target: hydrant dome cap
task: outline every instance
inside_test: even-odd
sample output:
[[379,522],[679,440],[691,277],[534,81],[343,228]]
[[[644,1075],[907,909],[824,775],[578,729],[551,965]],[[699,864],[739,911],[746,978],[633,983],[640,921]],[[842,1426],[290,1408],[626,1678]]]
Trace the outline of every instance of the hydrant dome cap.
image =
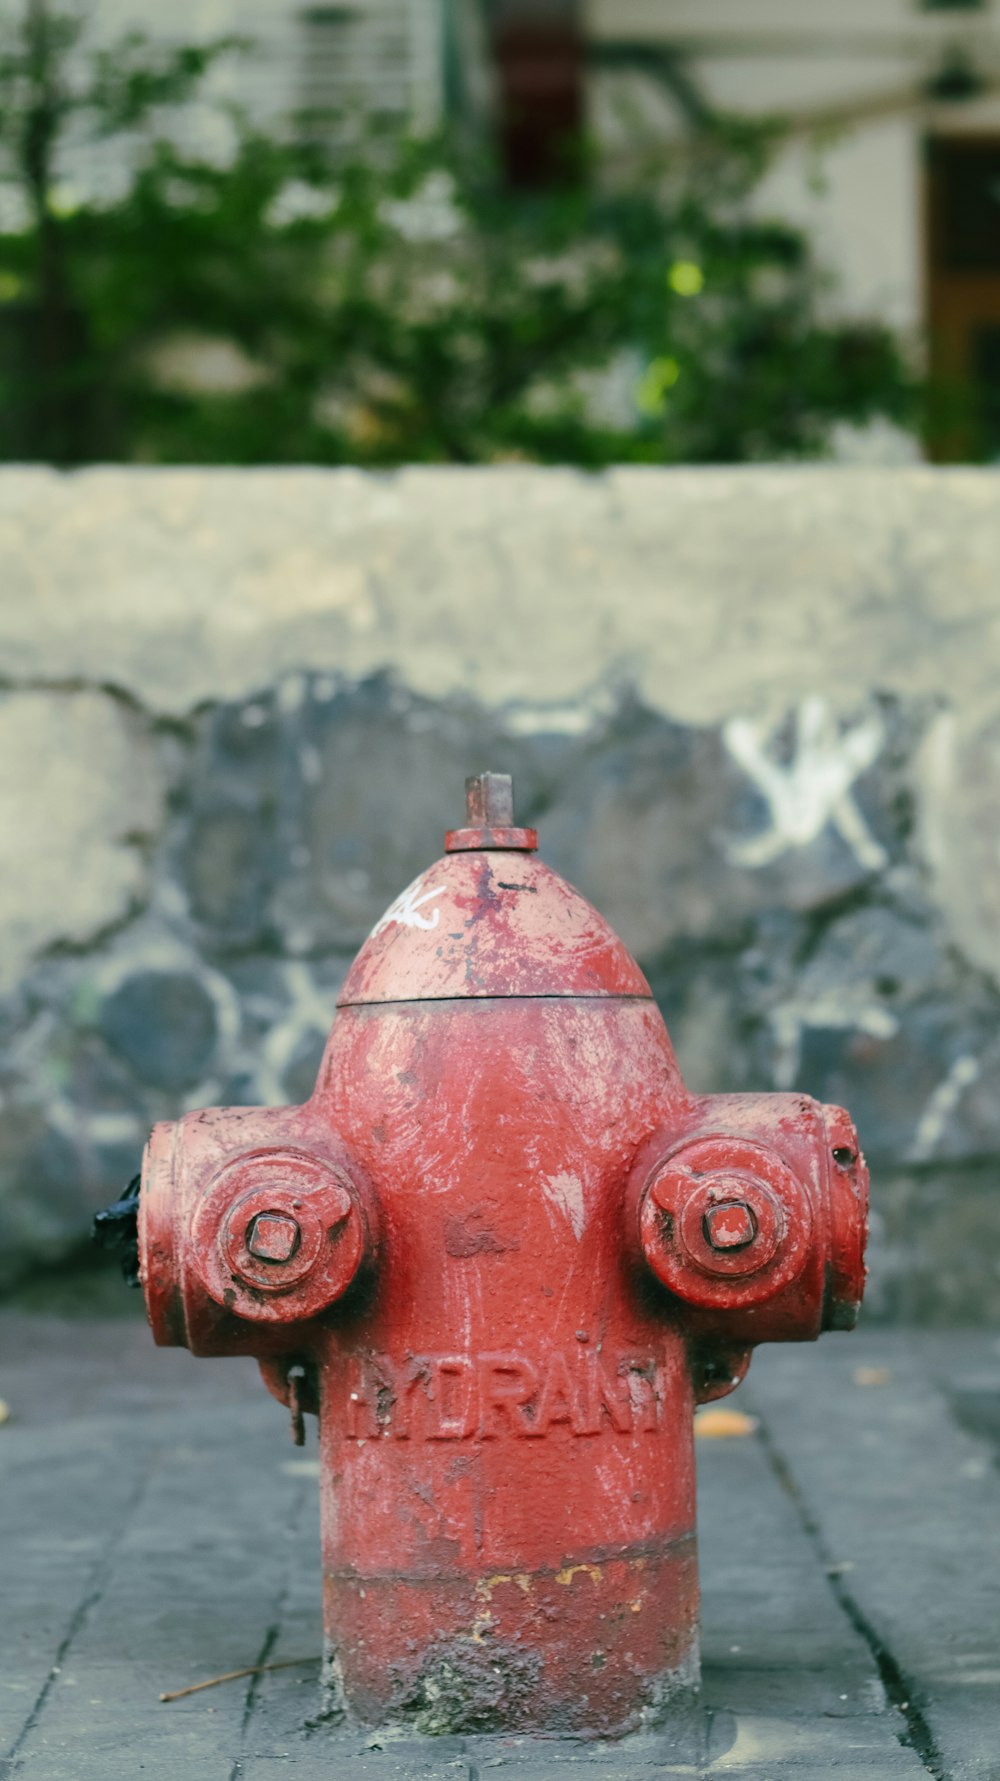
[[581,894],[533,854],[483,851],[447,853],[402,892],[378,922],[356,958],[338,998],[338,1006],[437,999],[532,996],[651,998],[648,983],[621,940]]

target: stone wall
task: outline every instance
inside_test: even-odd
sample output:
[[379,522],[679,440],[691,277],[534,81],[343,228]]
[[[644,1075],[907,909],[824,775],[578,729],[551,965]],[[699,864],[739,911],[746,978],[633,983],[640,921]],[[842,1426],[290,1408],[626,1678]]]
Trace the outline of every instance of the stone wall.
[[0,1282],[66,1260],[83,1243],[90,1214],[133,1174],[149,1122],[201,1104],[302,1099],[310,1090],[339,982],[358,943],[394,895],[439,852],[442,830],[461,816],[463,775],[486,766],[515,773],[519,818],[540,826],[543,855],[593,899],[639,956],[665,1011],[687,1079],[700,1090],[799,1086],[855,1111],[876,1184],[870,1315],[956,1322],[1000,1312],[1000,474],[784,469],[612,473],[598,478],[517,468],[372,476],[344,472],[3,471],[0,489]]

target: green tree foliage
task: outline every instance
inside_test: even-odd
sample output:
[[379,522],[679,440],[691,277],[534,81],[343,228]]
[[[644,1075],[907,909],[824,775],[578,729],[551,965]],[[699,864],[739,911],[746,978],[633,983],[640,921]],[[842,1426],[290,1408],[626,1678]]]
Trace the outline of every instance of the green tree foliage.
[[[825,321],[823,285],[803,234],[784,222],[762,220],[751,204],[775,134],[720,122],[692,143],[657,154],[624,185],[584,167],[565,190],[530,197],[505,190],[492,165],[451,134],[420,142],[365,138],[336,153],[267,137],[244,118],[227,113],[228,150],[209,156],[184,121],[204,117],[203,82],[234,43],[164,49],[134,35],[110,47],[88,47],[78,20],[34,2],[0,51],[0,456],[85,461],[292,463],[493,462],[513,458],[596,466],[609,462],[727,462],[821,454],[835,422],[910,415],[913,391],[894,339],[882,326]],[[114,189],[72,184],[70,152],[91,146],[114,156]]]

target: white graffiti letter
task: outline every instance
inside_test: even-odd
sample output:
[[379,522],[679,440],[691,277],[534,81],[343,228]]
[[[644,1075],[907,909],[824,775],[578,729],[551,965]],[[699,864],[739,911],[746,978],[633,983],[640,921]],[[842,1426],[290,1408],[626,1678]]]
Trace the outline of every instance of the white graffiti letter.
[[728,851],[735,863],[752,868],[767,866],[789,849],[809,845],[831,823],[866,871],[879,870],[889,862],[885,850],[868,829],[850,790],[857,778],[875,762],[884,742],[883,726],[877,714],[843,731],[821,698],[811,696],[797,709],[793,758],[786,766],[768,752],[773,732],[749,719],[733,719],[725,725],[722,736],[733,759],[744,769],[768,806],[770,827],[760,835],[731,843]]
[[372,930],[373,936],[381,932],[387,925],[397,924],[431,931],[439,925],[441,909],[436,908],[427,915],[420,914],[421,908],[442,894],[446,887],[440,886],[420,892],[422,880],[418,879],[399,895]]

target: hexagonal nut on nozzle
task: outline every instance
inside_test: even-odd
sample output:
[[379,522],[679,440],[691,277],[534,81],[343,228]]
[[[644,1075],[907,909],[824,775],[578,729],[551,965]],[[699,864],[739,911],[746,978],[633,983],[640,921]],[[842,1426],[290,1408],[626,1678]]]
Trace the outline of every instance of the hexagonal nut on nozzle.
[[249,1254],[258,1260],[278,1264],[286,1263],[293,1257],[301,1242],[301,1231],[297,1220],[290,1214],[277,1211],[267,1210],[256,1214],[247,1228],[245,1242]]
[[360,1266],[366,1243],[366,1228],[355,1193],[343,1174],[322,1158],[289,1148],[251,1152],[226,1163],[212,1180],[194,1221],[192,1250],[209,1296],[238,1316],[256,1322],[296,1321],[316,1316],[344,1294]]
[[705,1238],[713,1250],[728,1251],[743,1249],[754,1240],[757,1230],[757,1224],[751,1209],[744,1201],[728,1201],[710,1205],[703,1215],[703,1227]]

